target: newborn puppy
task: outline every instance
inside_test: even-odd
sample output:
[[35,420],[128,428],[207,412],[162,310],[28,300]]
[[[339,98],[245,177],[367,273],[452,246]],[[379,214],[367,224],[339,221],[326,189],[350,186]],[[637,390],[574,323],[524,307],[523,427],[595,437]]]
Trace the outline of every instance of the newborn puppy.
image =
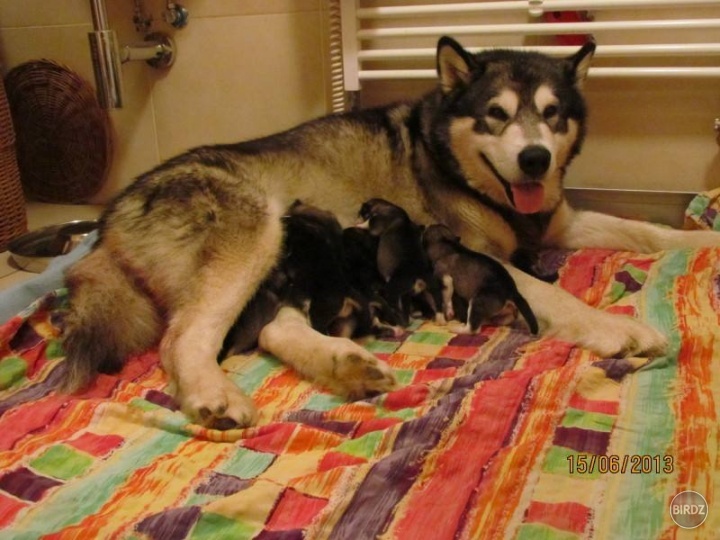
[[287,281],[287,275],[277,266],[268,278],[260,287],[253,298],[248,303],[225,337],[221,351],[218,358],[221,360],[227,357],[243,353],[257,347],[260,333],[263,328],[274,319],[282,303],[282,299],[286,295]]
[[452,295],[456,295],[468,303],[467,321],[465,326],[453,330],[465,333],[475,333],[483,322],[492,322],[498,324],[507,324],[516,318],[517,310],[522,314],[533,334],[538,333],[538,323],[529,305],[519,292],[514,281],[502,264],[488,256],[471,250],[463,246],[455,235],[445,225],[430,225],[423,234],[423,245],[433,265],[435,276],[443,283],[443,308],[447,317],[452,319]]
[[433,316],[438,314],[439,297],[439,286],[434,278],[432,267],[422,244],[422,228],[411,221],[408,215],[402,208],[382,199],[370,199],[361,205],[360,216],[366,221],[358,227],[367,228],[372,235],[378,237],[377,268],[385,283],[384,296],[391,307],[399,311],[402,326],[407,326],[413,307],[413,300],[419,302],[424,316]]
[[285,233],[284,247],[281,259],[272,273],[243,311],[226,337],[221,358],[255,348],[262,328],[272,321],[282,306],[292,306],[306,313],[313,328],[327,335],[347,337],[354,337],[370,333],[371,323],[370,313],[366,299],[354,289],[346,278],[343,266],[343,252],[342,227],[332,213],[296,201],[283,217]]
[[345,274],[343,259],[343,234],[341,225],[333,214],[315,207],[295,201],[284,218],[285,228],[285,247],[281,267],[288,277],[288,288],[284,301],[298,308],[306,309],[311,325],[320,332],[328,335],[350,337],[358,335],[358,330],[369,328],[369,312],[363,299],[351,285]]
[[352,287],[366,299],[371,315],[371,333],[380,336],[390,335],[397,336],[403,333],[404,329],[400,325],[402,321],[397,310],[391,308],[382,295],[385,282],[377,267],[377,257],[379,241],[378,237],[374,236],[366,228],[350,227],[343,230],[343,261],[345,273]]

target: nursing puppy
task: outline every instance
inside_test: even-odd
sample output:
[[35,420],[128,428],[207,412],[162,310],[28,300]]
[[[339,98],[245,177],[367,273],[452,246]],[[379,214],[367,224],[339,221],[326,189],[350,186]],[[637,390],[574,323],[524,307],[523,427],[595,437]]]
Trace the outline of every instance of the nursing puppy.
[[[257,415],[252,400],[227,378],[215,361],[225,334],[281,258],[283,239],[282,214],[296,198],[335,213],[344,227],[352,224],[361,203],[372,198],[382,198],[404,208],[416,224],[444,223],[472,249],[508,261],[516,250],[532,251],[542,247],[576,248],[593,247],[642,252],[720,244],[717,233],[676,231],[591,212],[575,212],[564,199],[562,178],[584,139],[586,108],[581,92],[595,46],[589,42],[571,56],[557,59],[531,52],[491,50],[472,55],[450,38],[439,39],[437,50],[438,85],[417,101],[320,118],[280,134],[252,141],[197,148],[165,162],[133,182],[105,209],[95,249],[68,272],[69,304],[64,335],[67,368],[66,388],[78,388],[90,382],[96,373],[118,371],[129,356],[159,344],[160,357],[176,391],[176,398],[190,418],[211,426],[250,425]],[[284,307],[260,334],[260,345],[313,380],[333,380],[339,390],[359,397],[394,387],[394,377],[390,368],[352,340],[325,336],[311,328],[304,313]],[[663,354],[668,341],[659,331],[639,320],[593,309],[567,292],[508,266],[510,273],[539,320],[542,332],[587,348],[604,357]]]
[[461,327],[453,326],[453,330],[459,333],[475,333],[482,323],[505,324],[514,321],[517,309],[522,314],[532,334],[538,333],[538,324],[533,311],[517,289],[515,282],[503,265],[488,256],[470,250],[463,246],[455,235],[445,225],[435,224],[428,227],[423,234],[423,244],[432,263],[435,275],[443,285],[443,309],[448,320],[454,318],[453,305],[453,294],[457,295],[467,303],[468,308],[465,325]]
[[400,315],[400,323],[406,327],[414,307],[419,304],[424,310],[426,316],[435,316],[439,311],[439,285],[434,278],[431,264],[422,245],[423,228],[412,222],[405,210],[383,199],[375,198],[363,203],[359,213],[364,222],[357,226],[365,228],[379,240],[376,259],[378,270],[385,282],[383,295],[392,309],[396,309]]
[[283,220],[285,238],[280,262],[246,307],[226,337],[224,347],[225,352],[221,357],[246,351],[256,346],[263,328],[274,319],[281,306],[292,307],[305,314],[312,328],[326,335],[348,337],[360,337],[371,333],[371,318],[369,304],[361,290],[356,289],[346,275],[346,269],[342,228],[334,215],[321,209],[296,201],[288,210]]

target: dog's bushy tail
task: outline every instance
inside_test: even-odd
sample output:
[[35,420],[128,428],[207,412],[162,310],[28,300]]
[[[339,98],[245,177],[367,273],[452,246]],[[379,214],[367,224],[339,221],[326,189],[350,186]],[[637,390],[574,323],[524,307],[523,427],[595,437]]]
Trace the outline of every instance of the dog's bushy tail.
[[524,297],[517,291],[514,298],[512,299],[519,311],[523,316],[532,334],[538,334],[539,330],[539,326],[534,313],[530,306]]
[[152,301],[116,263],[111,254],[101,246],[70,268],[66,277],[69,290],[70,308],[65,320],[63,348],[65,352],[67,369],[61,390],[68,392],[74,392],[87,386],[98,373],[113,373],[119,371],[130,354],[140,352],[150,347],[159,339],[161,330],[161,319]]

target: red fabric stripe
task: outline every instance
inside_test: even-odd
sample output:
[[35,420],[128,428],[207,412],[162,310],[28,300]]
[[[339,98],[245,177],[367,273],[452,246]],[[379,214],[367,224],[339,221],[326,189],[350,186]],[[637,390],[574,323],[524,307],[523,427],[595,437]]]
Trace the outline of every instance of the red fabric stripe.
[[562,503],[546,503],[533,501],[529,506],[525,520],[526,523],[541,523],[563,531],[573,532],[578,534],[583,532],[587,526],[591,509],[581,504],[572,502]]
[[610,415],[617,415],[619,411],[619,402],[596,400],[589,400],[576,393],[570,398],[569,407],[589,412],[603,413]]
[[3,527],[11,523],[19,512],[29,505],[9,496],[6,496],[0,493],[0,527]]
[[442,369],[430,369],[419,371],[413,379],[413,384],[420,384],[441,379],[450,378],[456,374],[458,368],[446,368]]
[[321,460],[318,466],[318,472],[324,472],[339,467],[352,466],[361,464],[367,461],[363,458],[340,452],[328,452]]
[[385,430],[396,424],[401,423],[400,418],[378,418],[361,422],[354,434],[352,438],[358,438],[370,432]]
[[88,432],[74,440],[68,442],[67,444],[94,456],[99,457],[105,456],[115,449],[122,445],[124,438],[117,435],[99,435]]
[[319,512],[323,510],[328,503],[327,500],[304,495],[292,489],[287,489],[278,503],[269,520],[266,526],[266,530],[273,531],[278,531],[299,529],[308,526]]
[[429,391],[425,385],[411,385],[389,393],[385,398],[383,405],[387,410],[400,410],[406,408],[420,406],[425,400]]
[[514,424],[517,412],[526,393],[528,378],[515,377],[488,381],[476,390],[466,411],[464,421],[449,440],[446,449],[434,459],[433,475],[415,484],[421,487],[406,498],[408,511],[398,523],[394,535],[398,538],[425,538],[430,530],[434,540],[450,539],[454,538],[465,507],[463,502],[470,499],[489,461],[503,445]]

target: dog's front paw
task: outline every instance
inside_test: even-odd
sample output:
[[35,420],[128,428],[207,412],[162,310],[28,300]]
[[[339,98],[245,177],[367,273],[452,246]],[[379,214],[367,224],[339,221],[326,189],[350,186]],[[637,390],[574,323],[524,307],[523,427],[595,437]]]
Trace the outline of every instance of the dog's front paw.
[[352,399],[359,399],[373,396],[391,391],[397,387],[397,382],[391,368],[384,362],[378,359],[374,355],[352,341],[348,340],[334,350],[332,356],[333,367],[332,372],[332,379],[326,383],[335,391]]
[[193,420],[209,428],[223,430],[246,427],[255,424],[257,417],[257,410],[251,398],[244,394],[233,382],[223,376],[216,379],[216,384],[209,384],[209,381],[197,381],[188,388],[181,389],[178,395],[182,410]]
[[585,317],[577,319],[573,323],[566,326],[556,326],[553,334],[558,338],[577,343],[578,345],[591,350],[599,356],[606,358],[631,356],[650,357],[662,356],[667,352],[668,340],[663,334],[654,328],[636,319],[626,316],[595,311]]

